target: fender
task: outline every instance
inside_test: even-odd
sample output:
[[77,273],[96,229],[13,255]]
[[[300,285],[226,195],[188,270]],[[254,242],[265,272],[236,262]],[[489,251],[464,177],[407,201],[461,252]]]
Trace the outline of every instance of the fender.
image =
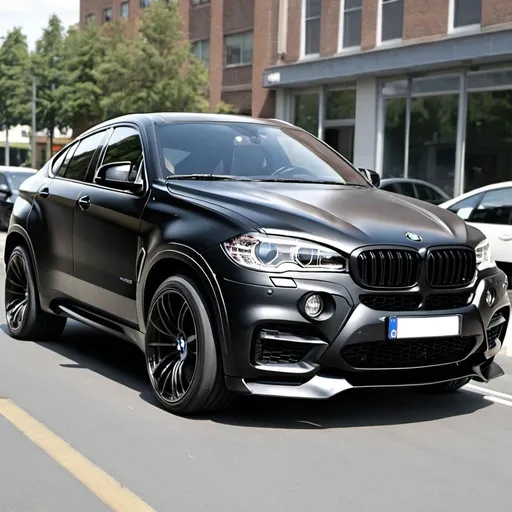
[[[9,245],[14,233],[23,237],[27,246],[32,260],[33,268],[36,279],[38,293],[40,289],[39,272],[34,250],[29,236],[27,232],[23,227],[18,224],[12,224],[9,229],[6,239],[5,245],[6,249]],[[7,251],[4,251],[4,262],[6,266],[8,262],[7,259]]]
[[140,328],[141,332],[146,333],[146,325],[144,297],[144,293],[148,276],[155,265],[161,260],[166,259],[177,261],[185,264],[193,270],[203,285],[214,308],[214,312],[222,353],[226,354],[229,341],[229,335],[227,311],[221,290],[216,276],[207,262],[201,254],[187,245],[176,243],[171,243],[158,246],[146,260],[137,289],[137,313],[139,318]]

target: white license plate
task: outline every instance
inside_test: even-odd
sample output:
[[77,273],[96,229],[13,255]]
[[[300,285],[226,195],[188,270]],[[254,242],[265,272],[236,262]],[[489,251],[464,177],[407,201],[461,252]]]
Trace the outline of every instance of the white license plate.
[[429,338],[449,336],[457,336],[461,334],[462,318],[459,314],[450,316],[426,317],[390,317],[388,320],[388,339],[406,339]]

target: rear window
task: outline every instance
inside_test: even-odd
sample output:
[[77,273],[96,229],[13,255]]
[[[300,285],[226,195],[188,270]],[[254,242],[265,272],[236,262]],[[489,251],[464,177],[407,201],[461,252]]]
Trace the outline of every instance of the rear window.
[[198,122],[162,124],[157,127],[162,163],[161,178],[172,176],[185,176],[193,174],[217,174],[263,181],[270,180],[326,181],[338,183],[348,183],[371,187],[356,169],[327,146],[306,132],[293,128],[285,128],[253,123]]
[[34,173],[29,173],[27,172],[23,173],[19,172],[21,173],[6,173],[6,175],[5,175],[11,189],[12,190],[19,190],[20,187],[23,182],[30,177]]

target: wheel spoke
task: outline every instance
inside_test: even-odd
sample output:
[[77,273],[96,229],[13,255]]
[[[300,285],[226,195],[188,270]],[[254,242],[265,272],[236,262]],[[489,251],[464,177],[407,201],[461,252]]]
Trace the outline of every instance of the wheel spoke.
[[185,328],[184,324],[185,318],[186,313],[189,311],[189,307],[186,301],[185,300],[180,310],[178,317],[178,325],[177,325],[180,332],[185,333]]
[[157,311],[159,316],[160,322],[163,326],[164,330],[166,331],[167,335],[175,339],[178,335],[177,331],[173,330],[175,322],[173,322],[172,318],[172,313],[169,313],[168,309],[164,303],[164,297],[157,302]]
[[17,282],[10,276],[8,275],[6,278],[7,282],[11,284],[14,287],[19,289],[21,291],[9,290],[13,293],[24,293],[25,291],[25,287],[24,285]]

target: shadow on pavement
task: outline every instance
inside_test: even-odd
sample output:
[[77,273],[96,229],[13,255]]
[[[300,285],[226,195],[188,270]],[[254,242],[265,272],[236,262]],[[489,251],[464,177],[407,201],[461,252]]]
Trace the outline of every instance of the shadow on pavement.
[[[265,428],[298,429],[302,430],[392,425],[418,423],[471,414],[493,404],[478,394],[463,390],[451,394],[439,395],[405,389],[351,390],[326,401],[252,397],[241,398],[229,410],[196,419],[234,426]],[[74,322],[69,322],[59,342],[39,344],[75,362],[60,365],[66,368],[85,368],[139,392],[141,399],[158,408],[158,403],[154,397],[147,376],[144,357],[138,348],[128,343]]]

